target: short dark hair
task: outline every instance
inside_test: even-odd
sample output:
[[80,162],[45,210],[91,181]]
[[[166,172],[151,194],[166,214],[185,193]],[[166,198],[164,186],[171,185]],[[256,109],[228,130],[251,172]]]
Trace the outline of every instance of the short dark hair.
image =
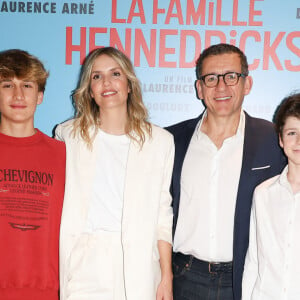
[[40,60],[34,56],[23,50],[17,49],[8,49],[10,50],[0,51],[0,79],[10,79],[16,77],[19,79],[24,79],[36,82],[38,86],[38,90],[44,92],[47,78],[48,78],[49,74]]
[[275,120],[275,127],[277,132],[282,139],[283,129],[283,128],[288,117],[295,117],[299,119],[300,119],[300,92],[294,92],[282,100],[275,113],[274,122]]
[[202,73],[203,61],[207,58],[211,56],[226,54],[232,53],[236,53],[240,57],[241,65],[241,73],[247,75],[249,74],[248,65],[247,59],[245,55],[240,49],[233,45],[224,43],[220,43],[220,44],[213,45],[205,49],[200,55],[196,62],[196,75],[197,79],[201,79],[199,78],[203,75]]

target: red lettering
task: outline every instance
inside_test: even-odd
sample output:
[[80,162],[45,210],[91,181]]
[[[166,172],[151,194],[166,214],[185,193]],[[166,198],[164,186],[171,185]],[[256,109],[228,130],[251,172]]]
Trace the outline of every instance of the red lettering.
[[[180,2],[180,0],[171,0],[171,2],[168,9],[166,19],[165,24],[169,24],[171,18],[177,18],[180,25],[183,25],[183,19],[182,10]],[[176,9],[177,13],[172,13],[174,6],[176,6]]]
[[105,46],[97,46],[95,42],[96,38],[96,34],[101,33],[107,33],[107,28],[103,28],[91,27],[89,31],[89,50],[90,52],[97,48],[101,48]]
[[[193,30],[183,30],[181,31],[180,44],[180,52],[179,67],[182,68],[190,68],[195,66],[195,60],[196,60],[201,49],[201,40],[198,32]],[[187,38],[190,37],[194,40],[194,47],[192,47],[190,41],[189,44],[189,49],[195,49],[194,52],[194,57],[188,63],[186,60],[186,52]]]
[[209,14],[208,21],[208,25],[213,25],[213,21],[214,9],[214,4],[215,3],[211,2],[209,4]]
[[193,23],[194,25],[198,24],[200,18],[200,25],[205,25],[205,13],[206,5],[205,7],[206,1],[204,0],[203,2],[202,0],[200,1],[196,13],[193,0],[187,0],[187,5],[186,20],[186,24],[189,25],[191,24],[191,18],[193,19]]
[[126,20],[125,19],[121,19],[117,18],[117,0],[112,0],[112,7],[111,22],[114,23],[126,23]]
[[238,4],[239,0],[234,0],[233,5],[233,10],[232,25],[235,26],[246,26],[247,24],[247,22],[238,21]]
[[278,46],[282,40],[285,34],[285,32],[280,32],[277,36],[275,40],[271,46],[271,44],[270,40],[271,36],[271,32],[265,32],[265,34],[264,41],[265,39],[264,46],[264,53],[263,66],[263,70],[268,70],[269,68],[269,58],[272,58],[273,62],[274,62],[275,66],[278,70],[283,70],[283,68],[277,56],[276,51],[276,50]]
[[[288,34],[286,41],[287,46],[289,50],[295,54],[298,58],[299,60],[300,56],[300,48],[297,47],[293,42],[294,39],[299,38],[300,38],[300,31],[296,31]],[[292,65],[291,60],[285,60],[285,66],[287,70],[294,72],[299,72],[300,70],[300,64],[296,65]]]
[[135,50],[134,65],[139,67],[140,65],[140,51],[142,47],[145,56],[148,63],[149,67],[155,67],[156,53],[156,29],[151,29],[150,38],[150,48],[148,47],[145,39],[141,29],[136,29],[135,32]]
[[[232,37],[236,37],[237,33],[236,30],[231,30],[230,33],[231,38]],[[236,40],[234,39],[230,39],[230,44],[236,46]]]
[[129,57],[130,57],[131,53],[131,30],[130,28],[126,28],[125,31],[125,49],[123,46],[116,28],[111,28],[110,31],[110,46],[118,48],[119,50],[123,52]]
[[[132,23],[133,16],[134,17],[139,17],[142,24],[144,24],[146,23],[144,10],[142,0],[134,0],[131,5],[127,23]],[[135,14],[135,10],[136,2],[138,5],[138,10],[140,10],[136,13]]]
[[153,20],[152,22],[153,24],[157,24],[157,18],[158,14],[163,14],[165,13],[165,9],[162,9],[158,8],[158,0],[154,0],[153,3]]
[[250,0],[249,11],[249,26],[262,26],[263,24],[263,22],[259,21],[254,21],[254,16],[260,16],[262,15],[262,11],[258,10],[254,10],[254,7],[255,1],[265,1],[263,0]]
[[[253,48],[257,49],[257,54],[263,52],[261,59],[259,55],[248,58],[249,69],[250,71],[258,69],[267,70],[274,68],[278,70],[287,70],[293,72],[300,72],[300,47],[298,42],[300,41],[300,32],[296,31],[288,33],[284,32],[276,32],[267,31],[263,33],[253,30],[241,32],[239,38],[237,30],[232,30],[228,33],[216,30],[205,30],[202,39],[199,32],[195,30],[157,29],[150,29],[145,36],[141,28],[135,29],[134,42],[131,28],[124,28],[121,33],[118,28],[111,28],[93,27],[89,28],[88,37],[86,27],[80,27],[76,35],[73,36],[73,27],[66,27],[66,39],[65,62],[68,65],[72,64],[72,59],[75,52],[79,52],[80,64],[84,61],[88,50],[90,52],[97,48],[101,48],[108,44],[119,49],[129,57],[134,57],[134,66],[140,67],[143,63],[150,67],[169,68],[193,68],[196,60],[201,50],[217,43],[224,43],[228,42],[233,45],[237,45],[243,52],[247,53],[246,48]],[[291,54],[285,59],[280,57],[278,50],[285,46]],[[159,54],[157,58],[157,49],[159,49]],[[275,65],[270,67],[270,62]],[[179,45],[176,43],[179,39]]]
[[81,27],[80,30],[80,44],[78,45],[73,45],[72,42],[72,38],[73,28],[71,27],[66,27],[66,59],[65,63],[70,65],[71,63],[72,65],[72,52],[79,51],[80,53],[80,61],[81,65],[84,59],[85,59],[86,53],[86,27]]
[[166,48],[166,37],[169,35],[177,35],[179,31],[175,30],[162,29],[160,32],[160,43],[159,62],[159,67],[175,68],[176,66],[176,62],[168,62],[165,60],[165,56],[168,54],[174,54],[175,52],[175,48]]
[[222,6],[222,0],[217,0],[216,17],[216,25],[227,26],[231,25],[230,24],[230,21],[223,21],[221,20]]
[[212,30],[208,30],[206,31],[205,40],[205,48],[207,48],[213,44],[216,44],[214,43],[212,43],[212,37],[218,37],[219,39],[219,41],[217,43],[226,43],[226,36],[224,32]]
[[[245,53],[246,53],[245,48],[246,50],[246,42],[249,37],[254,38],[255,42],[259,42],[261,41],[261,37],[259,33],[256,31],[252,31],[251,30],[243,32],[240,38],[240,44],[239,48]],[[249,70],[253,70],[257,69],[260,63],[260,60],[258,59],[254,59],[253,63],[249,63],[249,60],[248,63]]]

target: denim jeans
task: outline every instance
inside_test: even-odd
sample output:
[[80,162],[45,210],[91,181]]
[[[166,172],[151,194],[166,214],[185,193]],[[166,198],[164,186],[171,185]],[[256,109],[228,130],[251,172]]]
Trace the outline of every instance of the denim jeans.
[[198,260],[192,256],[173,253],[173,271],[174,275],[173,286],[173,290],[174,300],[233,300],[232,275],[232,267],[219,269],[211,271],[210,269],[199,268]]

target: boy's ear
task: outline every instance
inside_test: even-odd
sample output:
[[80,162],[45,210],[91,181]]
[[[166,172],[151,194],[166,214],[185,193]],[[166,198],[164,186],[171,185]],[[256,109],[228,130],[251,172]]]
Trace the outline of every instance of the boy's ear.
[[279,144],[281,148],[283,148],[283,144],[282,139],[280,133],[279,136]]
[[43,92],[39,92],[38,95],[37,103],[38,105],[42,103],[44,95],[44,93]]

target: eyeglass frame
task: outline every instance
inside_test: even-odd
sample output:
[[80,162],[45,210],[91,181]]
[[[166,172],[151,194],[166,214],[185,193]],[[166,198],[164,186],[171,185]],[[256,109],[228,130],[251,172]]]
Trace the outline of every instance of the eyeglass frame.
[[[220,77],[222,77],[224,82],[227,86],[234,86],[238,84],[239,80],[240,77],[245,78],[249,75],[237,72],[231,71],[233,72],[227,72],[223,74],[218,74],[212,73],[204,75],[199,77],[199,80],[203,81],[204,85],[209,88],[213,88],[217,86],[219,83]],[[235,84],[227,84],[225,80],[225,76],[229,74],[236,74],[237,76],[237,80]],[[213,86],[208,86],[205,81],[205,78],[208,76],[210,76],[213,75],[217,77],[217,83]]]

